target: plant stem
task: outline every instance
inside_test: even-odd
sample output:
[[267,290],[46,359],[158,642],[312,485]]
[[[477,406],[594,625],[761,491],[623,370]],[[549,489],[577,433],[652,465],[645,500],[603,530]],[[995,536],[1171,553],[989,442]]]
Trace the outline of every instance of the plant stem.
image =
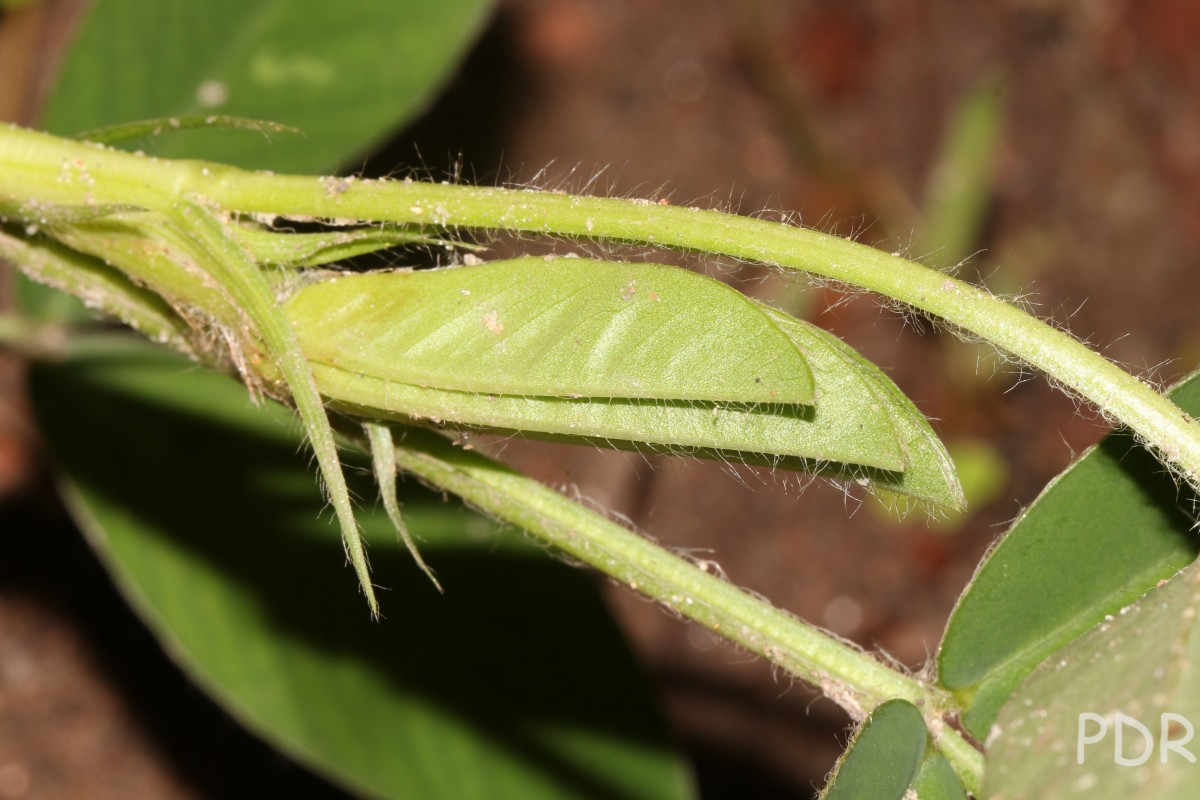
[[837,237],[759,219],[643,201],[582,197],[548,192],[421,183],[270,175],[196,161],[162,161],[69,141],[10,126],[0,126],[0,210],[36,220],[37,208],[78,205],[136,205],[156,209],[168,206],[181,194],[199,194],[229,212],[269,214],[291,217],[384,221],[446,228],[480,228],[615,240],[700,251],[801,270],[873,291],[936,316],[1047,373],[1053,380],[1091,402],[1107,416],[1127,425],[1189,482],[1200,486],[1200,425],[1156,391],[1068,335],[984,291],[917,263]]
[[507,522],[523,528],[571,556],[597,568],[639,592],[817,686],[859,721],[875,706],[888,699],[903,698],[922,708],[946,755],[963,778],[977,790],[983,766],[980,753],[940,717],[954,706],[946,692],[900,673],[859,650],[777,608],[553,490],[482,455],[458,448],[436,433],[410,428],[396,446],[397,463],[404,469]]
[[121,320],[154,341],[167,344],[184,353],[191,353],[187,327],[158,296],[132,283],[123,275],[90,258],[47,240],[32,242],[10,235],[0,228],[0,258],[14,265],[30,278],[66,292],[82,300],[89,306]]
[[[642,202],[585,198],[537,192],[348,179],[276,176],[192,161],[160,161],[55,138],[9,126],[0,126],[0,211],[36,227],[40,215],[65,207],[140,207],[157,211],[178,210],[181,197],[197,196],[227,212],[409,223],[437,228],[474,227],[603,238],[700,250],[808,270],[879,291],[923,308],[987,337],[988,307],[1009,311],[1020,335],[1043,329],[1090,355],[1087,349],[1005,304],[918,265],[822,234],[753,219]],[[432,433],[413,430],[395,450],[400,466],[537,536],[822,689],[858,720],[882,701],[901,697],[921,707],[944,750],[968,786],[977,790],[982,770],[980,753],[941,719],[956,708],[948,693],[904,675],[542,485],[477,454],[464,452]],[[105,290],[142,313],[143,298],[115,284]],[[953,298],[974,291],[982,312]],[[950,292],[939,281],[963,287]]]

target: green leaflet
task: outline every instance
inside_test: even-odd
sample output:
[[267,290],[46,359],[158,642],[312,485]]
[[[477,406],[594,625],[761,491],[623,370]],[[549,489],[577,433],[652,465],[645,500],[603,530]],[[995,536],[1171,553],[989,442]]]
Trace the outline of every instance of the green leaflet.
[[[1089,451],[1053,481],[1015,523],[980,567],[954,609],[938,653],[938,681],[957,695],[964,706],[963,723],[967,730],[982,740],[1014,689],[1041,661],[1194,560],[1199,546],[1188,509],[1195,495],[1179,486],[1127,431],[1117,431]],[[1193,375],[1171,390],[1170,397],[1189,413],[1200,411],[1200,375]]]
[[945,757],[937,749],[928,732],[920,711],[905,700],[890,700],[876,707],[859,728],[821,794],[819,800],[906,800],[915,794],[921,800],[965,800],[966,796],[962,784]]
[[1089,800],[1182,800],[1200,795],[1200,770],[1196,763],[1195,723],[1200,719],[1200,636],[1200,573],[1195,564],[1050,657],[1029,676],[1000,714],[988,754],[985,784],[988,798],[1050,798],[1085,797]]
[[[734,404],[584,396],[586,388],[565,381],[545,387],[537,394],[482,393],[416,385],[393,377],[409,367],[394,354],[411,350],[390,336],[375,339],[359,336],[350,359],[338,352],[355,329],[353,311],[375,307],[404,311],[371,295],[395,296],[427,276],[452,277],[451,299],[476,298],[505,283],[503,272],[511,267],[519,279],[527,279],[531,271],[553,283],[551,273],[561,264],[572,282],[584,272],[603,271],[608,285],[592,277],[590,291],[611,294],[641,279],[643,265],[614,265],[574,259],[549,262],[527,259],[490,264],[488,271],[472,268],[429,273],[394,273],[341,279],[306,286],[286,307],[307,356],[315,361],[369,363],[374,372],[365,373],[314,362],[314,374],[323,393],[348,411],[367,417],[381,413],[507,432],[516,431],[553,438],[582,439],[620,447],[659,447],[708,457],[771,464],[860,482],[947,509],[962,507],[962,496],[951,461],[926,420],[881,371],[831,334],[762,305],[757,307],[807,361],[819,394],[816,406]],[[713,361],[750,363],[739,341],[708,354]],[[453,318],[478,329],[482,315],[478,306]],[[556,365],[560,376],[572,374],[569,364],[525,364],[546,374]],[[510,314],[501,295],[490,304],[498,320]],[[703,284],[711,282],[683,272],[683,280]],[[440,351],[452,349],[448,333]],[[650,265],[652,276],[667,268]],[[741,295],[729,297],[740,308]],[[474,280],[485,277],[482,290]]]
[[652,264],[623,264],[583,259],[528,258],[450,269],[340,277],[301,289],[285,305],[308,359],[355,373],[421,386],[470,392],[536,396],[640,398],[788,404],[811,404],[814,390],[812,374],[792,341],[743,295],[716,281],[681,269]]
[[912,789],[916,794],[917,800],[967,800],[967,795],[962,782],[947,758],[931,745],[927,750],[919,770],[912,784]]
[[915,706],[903,700],[892,700],[879,705],[860,726],[847,749],[840,758],[820,798],[827,800],[902,800],[920,769],[929,739],[923,718]]
[[[871,400],[859,400],[860,408],[829,415],[831,419],[837,417],[844,427],[834,435],[850,439],[867,438],[866,427],[872,417],[886,419],[891,426],[901,454],[902,471],[889,475],[867,475],[871,488],[891,493],[898,511],[908,510],[907,500],[929,503],[935,508],[962,510],[966,503],[954,463],[927,419],[912,402],[879,368],[837,337],[814,326],[772,309],[767,309],[769,316],[789,334],[807,356],[814,358],[818,347],[836,353],[841,370],[856,373],[868,386]],[[818,382],[818,414],[836,400],[821,390],[834,384],[822,374]],[[827,355],[828,370],[832,373],[834,360]],[[861,404],[866,404],[866,415],[862,413]],[[848,459],[847,463],[866,463]]]

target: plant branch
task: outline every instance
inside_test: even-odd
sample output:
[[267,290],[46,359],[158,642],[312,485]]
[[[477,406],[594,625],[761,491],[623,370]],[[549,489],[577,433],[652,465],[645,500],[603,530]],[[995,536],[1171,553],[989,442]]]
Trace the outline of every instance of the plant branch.
[[182,194],[199,194],[229,212],[269,214],[295,218],[371,220],[452,228],[482,228],[613,240],[700,251],[808,272],[878,293],[928,313],[1025,361],[1133,430],[1188,482],[1200,487],[1200,425],[1161,394],[1068,335],[985,291],[919,264],[848,240],[778,223],[717,212],[638,201],[574,196],[549,192],[391,181],[270,175],[196,161],[163,161],[78,143],[11,126],[0,126],[0,212],[36,216],[38,208],[86,204],[168,207]]
[[982,768],[982,755],[941,717],[955,708],[947,693],[900,673],[863,652],[777,608],[553,490],[482,455],[458,448],[438,434],[411,428],[397,441],[396,463],[441,490],[450,491],[489,514],[523,529],[580,561],[589,564],[679,614],[760,655],[790,673],[818,687],[859,721],[874,707],[888,699],[903,698],[922,708],[944,754],[950,759],[964,781],[978,791]]
[[1052,379],[1095,405],[1104,414],[1130,427],[1188,481],[1200,487],[1200,426],[1167,398],[1080,342],[986,291],[914,262],[857,243],[805,229],[724,213],[634,201],[576,197],[545,192],[421,184],[357,182],[333,201],[317,192],[314,179],[254,176],[248,184],[221,182],[218,202],[242,211],[323,216],[368,217],[382,214],[387,221],[410,222],[431,221],[440,226],[497,229],[617,240],[701,251],[800,270],[873,291],[943,319],[957,329],[984,340],[1048,374]]
[[[490,228],[603,238],[693,249],[799,268],[870,288],[916,305],[1003,344],[1007,339],[986,335],[989,308],[1005,309],[1015,321],[1013,339],[1042,329],[1091,355],[1084,347],[1005,304],[931,270],[842,240],[761,220],[641,202],[584,198],[538,192],[330,178],[272,176],[200,162],[158,161],[0,125],[0,210],[33,227],[57,209],[76,207],[142,208],[177,215],[193,196],[226,212],[413,223],[426,226]],[[831,636],[758,599],[554,491],[474,453],[463,452],[431,432],[411,431],[395,451],[402,467],[535,535],[819,687],[858,719],[886,699],[903,698],[921,707],[944,750],[968,785],[977,787],[982,769],[980,753],[942,720],[957,707],[946,692],[904,675]],[[105,286],[105,292],[141,314],[144,301],[127,287]]]
[[92,259],[48,240],[30,241],[11,235],[0,227],[0,258],[16,266],[28,277],[82,299],[87,305],[119,319],[152,340],[169,345],[180,352],[192,353],[187,326],[160,297],[134,284],[123,275]]

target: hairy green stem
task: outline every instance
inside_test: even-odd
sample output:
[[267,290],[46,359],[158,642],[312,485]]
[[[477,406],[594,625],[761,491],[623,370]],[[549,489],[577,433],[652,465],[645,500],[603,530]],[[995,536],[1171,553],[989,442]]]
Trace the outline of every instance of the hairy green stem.
[[703,566],[694,564],[553,490],[478,453],[457,448],[442,436],[411,428],[396,445],[397,464],[436,487],[451,492],[500,519],[524,529],[580,561],[597,568],[639,592],[817,686],[859,720],[885,699],[903,698],[923,709],[941,746],[965,781],[978,791],[982,770],[982,755],[940,718],[954,706],[946,692],[899,673],[863,652],[732,585]]
[[0,230],[0,258],[16,266],[28,277],[82,299],[86,304],[122,321],[149,338],[184,353],[191,353],[187,326],[160,297],[134,284],[125,276],[92,259],[47,240],[34,243]]
[[873,291],[942,319],[1036,367],[1134,431],[1187,481],[1200,485],[1200,426],[1161,394],[1068,335],[976,287],[900,257],[833,236],[759,219],[643,201],[582,197],[549,192],[388,181],[272,175],[195,161],[162,161],[81,144],[10,126],[0,126],[0,213],[15,213],[35,222],[39,208],[88,204],[164,208],[182,194],[197,194],[229,212],[269,214],[300,218],[372,220],[450,228],[482,228],[615,240],[694,250],[801,270]]

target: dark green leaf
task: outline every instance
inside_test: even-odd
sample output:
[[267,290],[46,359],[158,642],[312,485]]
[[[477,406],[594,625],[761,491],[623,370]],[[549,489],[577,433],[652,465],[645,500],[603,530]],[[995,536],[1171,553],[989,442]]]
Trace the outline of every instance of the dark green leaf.
[[369,148],[425,106],[479,30],[490,4],[484,0],[445,0],[421,3],[350,0],[334,3],[302,3],[295,0],[210,0],[200,3],[153,0],[96,0],[84,21],[47,106],[44,126],[62,135],[134,120],[216,114],[269,120],[302,130],[304,137],[284,136],[270,140],[254,132],[188,131],[152,142],[153,151],[161,156],[205,158],[254,168],[298,172],[326,171]]
[[931,746],[927,751],[917,775],[912,784],[912,788],[916,795],[916,800],[966,800],[967,796],[962,784],[949,762],[943,755]]
[[1025,681],[999,717],[987,759],[986,780],[987,796],[999,799],[1085,797],[1089,800],[1183,800],[1200,796],[1200,770],[1196,763],[1195,725],[1200,718],[1200,631],[1196,627],[1200,604],[1200,571],[1194,566],[1050,657]]
[[[1150,454],[1124,432],[1112,434],[1051,483],[1019,519],[983,564],[959,601],[949,623],[939,653],[939,681],[965,704],[964,724],[976,737],[985,738],[997,713],[1019,682],[1042,660],[1195,559],[1199,542],[1191,528],[1194,521],[1185,511],[1194,500],[1188,490],[1177,485]],[[1191,414],[1200,413],[1200,377],[1192,376],[1171,393],[1172,399]]]
[[821,800],[902,800],[917,775],[928,746],[929,737],[920,710],[906,701],[894,700],[882,704],[873,710],[857,731],[847,750],[840,759],[821,796]]
[[371,624],[344,559],[336,528],[328,522],[291,413],[273,404],[256,411],[241,385],[149,348],[129,346],[38,368],[33,389],[43,431],[69,481],[66,490],[72,509],[133,605],[187,671],[240,720],[290,754],[367,796],[417,798],[679,798],[689,796],[688,781],[665,740],[650,697],[586,575],[566,568],[515,537],[480,536],[490,525],[416,490],[404,499],[409,523],[448,589],[441,598],[398,545],[382,507],[361,516],[379,581],[393,588],[382,599],[392,619]]

